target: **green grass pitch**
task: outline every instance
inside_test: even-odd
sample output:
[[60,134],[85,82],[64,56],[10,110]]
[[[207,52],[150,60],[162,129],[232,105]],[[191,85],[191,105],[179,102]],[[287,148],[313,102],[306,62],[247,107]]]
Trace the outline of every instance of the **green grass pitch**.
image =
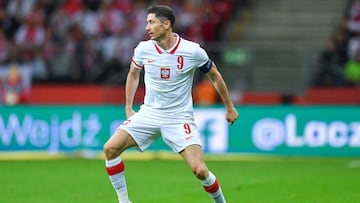
[[[229,203],[353,203],[360,202],[360,160],[355,158],[270,158],[225,160],[219,157],[215,159],[207,159],[207,164],[218,178]],[[116,203],[117,200],[104,169],[104,161],[100,159],[88,159],[73,158],[69,159],[45,160],[19,160],[15,161],[5,160],[0,161],[0,203]],[[193,175],[186,164],[180,160],[166,160],[162,159],[144,160],[125,160],[127,183],[131,200],[135,203],[211,203],[210,199],[203,190],[199,182]]]

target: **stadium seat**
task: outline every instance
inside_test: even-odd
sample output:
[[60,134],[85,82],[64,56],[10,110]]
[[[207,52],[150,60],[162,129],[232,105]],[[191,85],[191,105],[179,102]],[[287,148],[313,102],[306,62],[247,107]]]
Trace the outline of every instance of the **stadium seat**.
[[[70,84],[52,85],[47,84],[45,85],[35,85],[31,88],[31,92],[27,103],[32,104],[97,104],[125,104],[125,86],[111,86],[85,85],[68,85]],[[141,104],[145,93],[145,88],[140,85],[134,99],[134,104]]]
[[309,88],[306,94],[306,100],[313,104],[359,104],[360,102],[360,89],[358,88],[346,87],[334,87],[330,88]]
[[240,97],[239,102],[240,100],[240,104],[265,104],[269,105],[281,104],[282,102],[282,97],[280,93],[278,92],[244,92]]
[[296,102],[294,103],[301,104],[321,104],[336,105],[345,104],[349,105],[353,104],[360,104],[360,88],[350,87],[336,87],[326,88],[312,87],[307,90],[306,94],[301,98],[297,98]]

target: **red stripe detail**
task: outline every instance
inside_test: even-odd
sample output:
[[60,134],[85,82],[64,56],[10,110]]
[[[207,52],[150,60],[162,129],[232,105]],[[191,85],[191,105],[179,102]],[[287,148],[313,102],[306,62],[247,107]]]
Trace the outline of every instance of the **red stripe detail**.
[[219,187],[218,180],[215,180],[215,181],[212,185],[208,186],[203,186],[205,190],[209,193],[214,193],[218,191],[219,189]]
[[178,40],[176,45],[172,51],[171,50],[170,54],[174,54],[177,49],[179,46],[181,39],[178,35]]
[[155,47],[156,51],[160,54],[162,54],[162,51],[161,50],[155,42]]
[[122,172],[126,169],[125,168],[123,161],[120,161],[122,162],[112,167],[106,167],[106,170],[108,174],[109,175],[111,176]]
[[139,68],[143,68],[143,66],[140,66],[140,65],[136,63],[134,59],[132,59],[133,64]]

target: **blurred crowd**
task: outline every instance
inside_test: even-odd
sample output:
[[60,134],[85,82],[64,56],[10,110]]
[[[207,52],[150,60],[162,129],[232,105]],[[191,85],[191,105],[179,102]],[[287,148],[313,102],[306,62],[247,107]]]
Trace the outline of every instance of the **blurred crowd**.
[[[28,92],[32,83],[83,83],[106,84],[124,84],[128,68],[134,48],[139,41],[148,39],[145,31],[146,19],[146,8],[152,4],[165,4],[172,7],[177,16],[175,29],[181,36],[202,44],[207,42],[218,41],[222,39],[221,32],[232,16],[239,1],[233,0],[0,0],[0,101],[11,102],[21,99],[19,92]],[[15,93],[19,95],[18,98],[14,98]]]
[[347,6],[345,9],[342,21],[336,28],[332,37],[327,41],[325,49],[321,52],[318,65],[318,70],[316,74],[312,86],[360,86],[360,0],[348,0]]

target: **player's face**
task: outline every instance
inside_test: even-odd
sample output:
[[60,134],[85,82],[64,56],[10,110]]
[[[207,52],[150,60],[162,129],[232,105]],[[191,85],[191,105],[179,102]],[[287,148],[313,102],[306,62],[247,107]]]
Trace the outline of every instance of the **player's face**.
[[155,14],[150,13],[147,17],[147,24],[145,28],[145,29],[149,35],[152,40],[160,41],[165,35],[166,33],[166,31],[169,27],[169,21],[162,22],[160,19],[155,16]]

